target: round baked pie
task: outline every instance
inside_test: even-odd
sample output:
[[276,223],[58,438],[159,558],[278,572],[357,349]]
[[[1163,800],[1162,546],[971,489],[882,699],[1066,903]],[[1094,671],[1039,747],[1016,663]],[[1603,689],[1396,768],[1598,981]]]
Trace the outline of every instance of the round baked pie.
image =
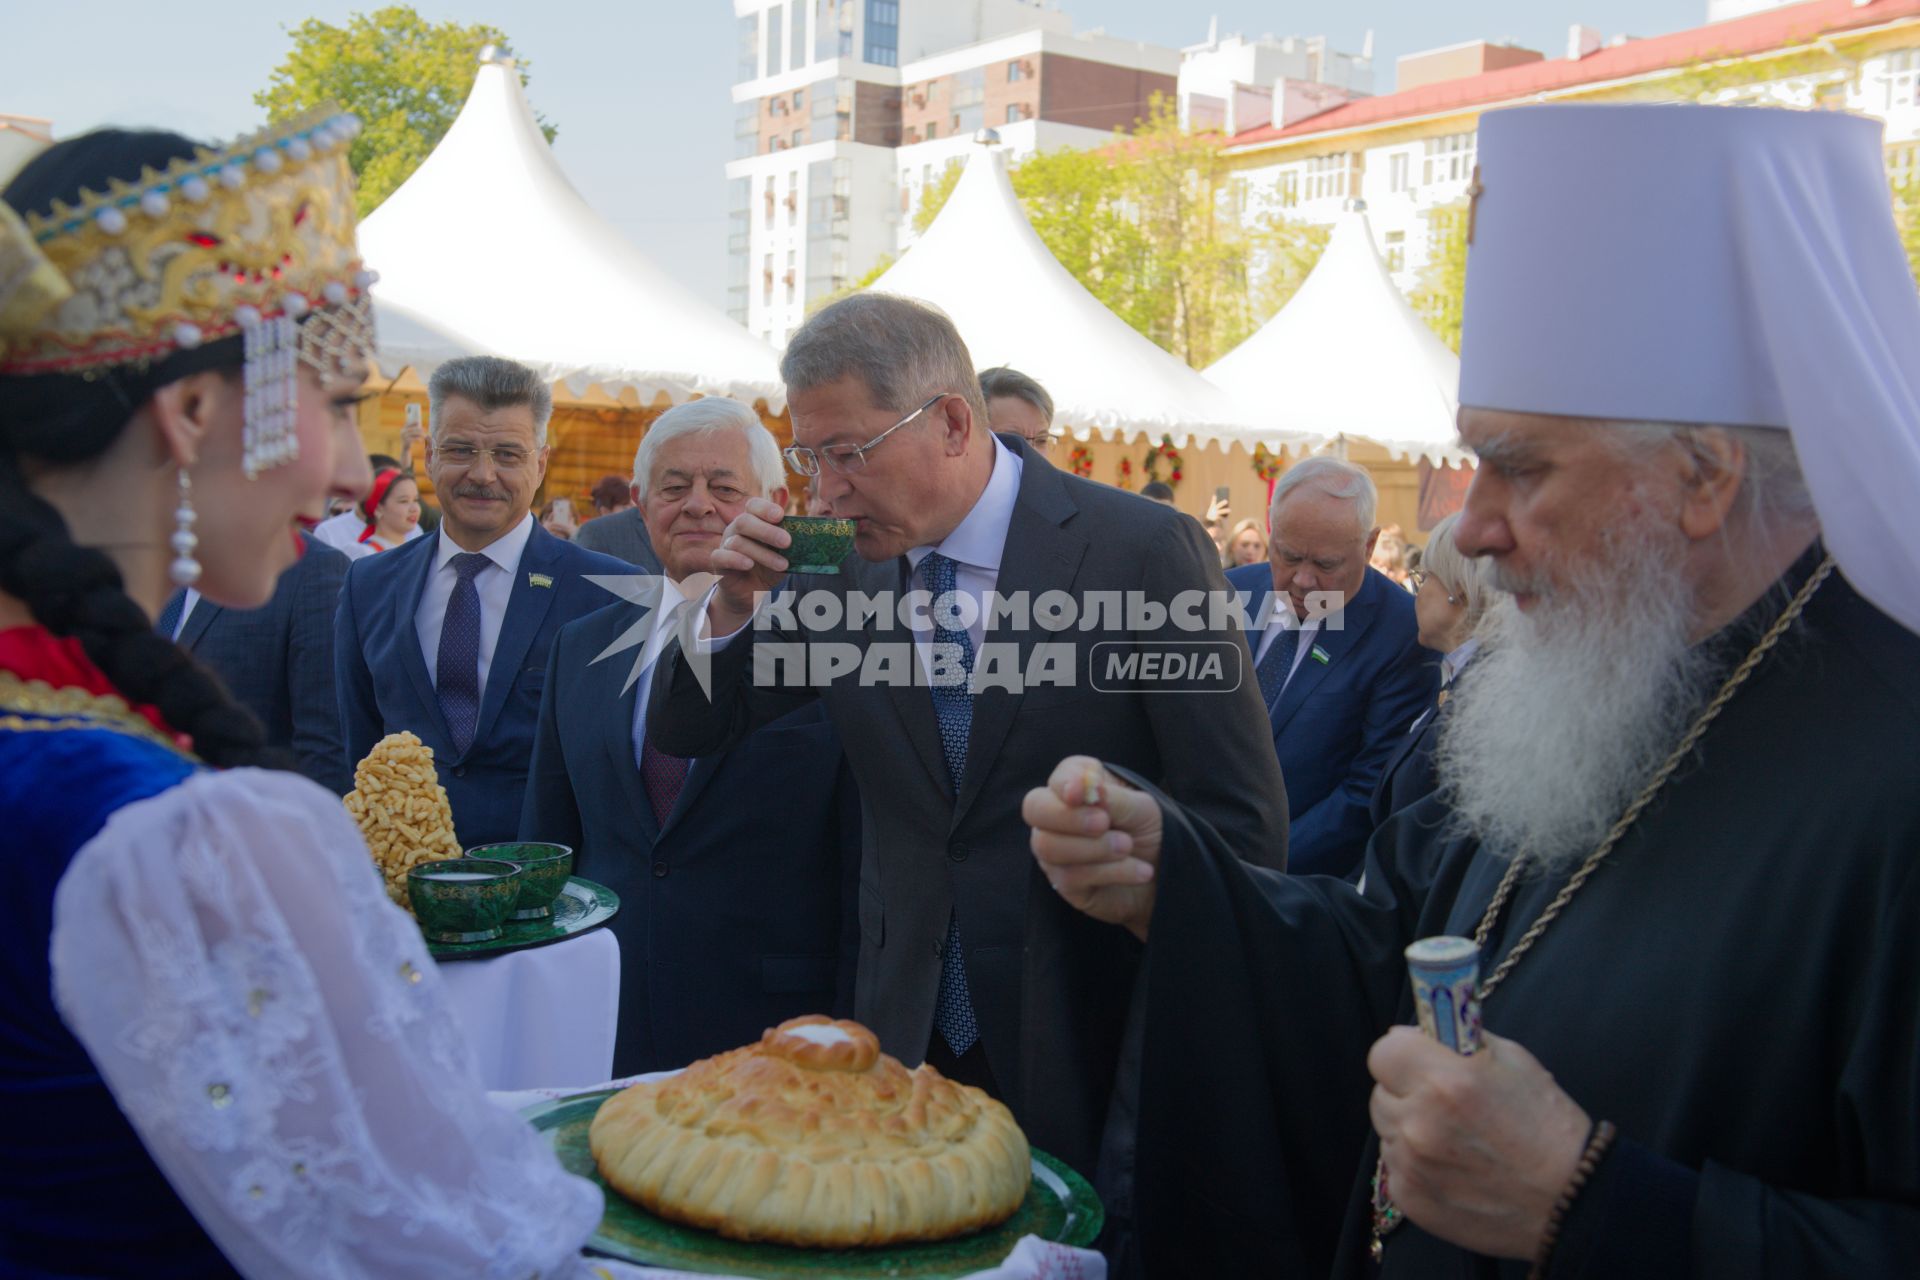
[[736,1239],[808,1246],[841,1247],[942,1239],[997,1224],[1010,1216],[1024,1200],[1032,1172],[1027,1141],[1006,1107],[977,1088],[956,1084],[925,1064],[911,1071],[880,1051],[876,1035],[859,1023],[814,1015],[793,1019],[765,1032],[760,1042],[695,1063],[673,1077],[633,1085],[604,1102],[589,1127],[590,1151],[608,1184],[657,1215]]

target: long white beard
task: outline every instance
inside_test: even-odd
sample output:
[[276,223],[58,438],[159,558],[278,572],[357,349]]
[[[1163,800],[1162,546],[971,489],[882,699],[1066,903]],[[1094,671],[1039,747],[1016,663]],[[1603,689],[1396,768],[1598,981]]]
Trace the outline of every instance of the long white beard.
[[1716,684],[1716,665],[1702,647],[1688,644],[1696,606],[1680,566],[1684,550],[1676,541],[1629,531],[1593,565],[1551,594],[1544,582],[1495,581],[1504,589],[1542,592],[1531,611],[1523,614],[1508,597],[1499,599],[1480,626],[1481,653],[1461,676],[1458,695],[1442,725],[1435,758],[1439,788],[1458,831],[1477,838],[1485,850],[1504,859],[1521,859],[1548,872],[1564,871],[1592,851],[1685,732]]

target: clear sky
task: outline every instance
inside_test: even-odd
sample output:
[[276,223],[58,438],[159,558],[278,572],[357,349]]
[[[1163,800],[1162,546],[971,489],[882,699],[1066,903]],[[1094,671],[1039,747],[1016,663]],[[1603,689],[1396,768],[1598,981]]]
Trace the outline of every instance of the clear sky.
[[[730,154],[732,119],[728,93],[735,62],[732,8],[728,0],[420,0],[413,6],[431,21],[489,22],[507,32],[517,53],[531,63],[529,98],[560,129],[556,155],[582,194],[661,266],[719,305],[724,274],[724,163]],[[286,30],[310,16],[340,23],[352,12],[377,9],[382,0],[200,0],[170,7],[147,0],[11,1],[0,7],[0,111],[51,118],[58,136],[106,123],[162,126],[207,139],[230,137],[262,123],[252,98],[289,47]],[[1580,22],[1611,35],[1656,35],[1704,23],[1707,0],[1361,0],[1211,0],[1191,6],[1158,0],[1057,0],[1078,28],[1178,47],[1205,39],[1209,15],[1218,15],[1221,34],[1327,35],[1343,51],[1357,52],[1369,27],[1375,34],[1376,92],[1391,90],[1393,61],[1401,54],[1478,38],[1511,40],[1562,57],[1569,25]]]

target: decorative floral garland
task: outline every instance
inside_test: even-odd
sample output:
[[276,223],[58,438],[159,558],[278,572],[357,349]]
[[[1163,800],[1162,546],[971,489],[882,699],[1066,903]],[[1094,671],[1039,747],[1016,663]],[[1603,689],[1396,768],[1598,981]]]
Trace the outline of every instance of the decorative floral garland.
[[1159,482],[1159,465],[1163,460],[1172,468],[1166,483],[1171,487],[1177,487],[1183,476],[1181,455],[1173,445],[1170,435],[1163,435],[1161,443],[1148,451],[1142,464],[1148,482]]
[[1274,482],[1284,468],[1284,464],[1280,456],[1267,451],[1264,445],[1256,445],[1253,455],[1253,470],[1260,480],[1270,485]]
[[1068,467],[1072,474],[1084,478],[1091,477],[1094,465],[1090,450],[1084,445],[1075,445],[1068,455]]
[[1117,486],[1125,490],[1131,490],[1134,467],[1131,459],[1123,457],[1119,460]]

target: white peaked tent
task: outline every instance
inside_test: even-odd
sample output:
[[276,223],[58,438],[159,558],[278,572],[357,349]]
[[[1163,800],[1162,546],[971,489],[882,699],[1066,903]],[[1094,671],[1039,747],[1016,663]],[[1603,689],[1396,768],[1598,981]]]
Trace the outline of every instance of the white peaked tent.
[[1407,304],[1376,252],[1363,208],[1343,212],[1317,265],[1289,302],[1251,337],[1204,371],[1207,378],[1241,399],[1263,408],[1262,425],[1284,432],[1306,432],[1376,442],[1396,458],[1462,466],[1472,459],[1454,443],[1460,360]]
[[[773,350],[658,269],[586,203],[568,181],[532,116],[511,59],[484,54],[469,98],[446,136],[407,181],[362,223],[359,235],[363,257],[380,276],[373,293],[383,316],[393,309],[402,321],[390,346],[383,338],[382,366],[403,365],[473,347],[525,362],[579,393],[595,383],[611,394],[631,388],[645,404],[661,391],[677,402],[697,393],[766,400],[775,414],[785,406]],[[447,342],[420,341],[436,334]]]
[[984,145],[975,151],[948,201],[923,236],[871,286],[874,290],[910,296],[936,305],[955,322],[979,370],[1006,364],[1037,379],[1055,400],[1057,424],[1082,440],[1094,434],[1125,440],[1144,435],[1154,441],[1168,433],[1180,447],[1193,440],[1251,444],[1309,443],[1301,434],[1257,430],[1253,412],[1122,321],[1095,298],[1058,263],[1027,221],[1009,182],[1003,153]]

